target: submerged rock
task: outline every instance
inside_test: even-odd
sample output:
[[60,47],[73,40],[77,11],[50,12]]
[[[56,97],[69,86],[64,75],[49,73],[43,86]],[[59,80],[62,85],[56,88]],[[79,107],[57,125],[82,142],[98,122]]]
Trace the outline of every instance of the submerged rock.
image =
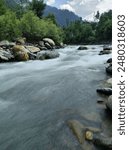
[[37,53],[37,59],[41,60],[50,59],[56,58],[59,57],[59,53],[56,51],[50,51],[46,50],[48,51],[42,51]]
[[85,139],[89,141],[91,141],[96,145],[97,145],[107,148],[112,148],[112,138],[111,137],[107,137],[100,134],[102,133],[97,132],[99,133],[95,133],[89,130],[87,130],[85,134]]
[[99,88],[101,89],[97,89],[96,91],[101,94],[110,95],[112,95],[112,89],[110,88]]
[[89,49],[85,46],[81,46],[77,49],[80,50],[86,50]]

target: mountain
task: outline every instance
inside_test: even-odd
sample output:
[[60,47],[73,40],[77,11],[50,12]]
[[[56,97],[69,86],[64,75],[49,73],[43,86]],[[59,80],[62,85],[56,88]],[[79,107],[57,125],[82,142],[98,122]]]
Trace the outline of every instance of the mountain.
[[[68,10],[62,10],[55,7],[50,6],[46,5],[46,7],[44,11],[43,15],[46,16],[49,14],[54,14],[57,24],[63,27],[64,26],[66,26],[70,24],[70,23],[78,20],[82,20],[82,18],[78,16],[74,13]],[[26,3],[28,1],[26,0],[5,0],[6,4],[10,7],[12,8],[14,7],[15,9],[16,5],[17,5],[21,3],[22,1],[22,3]]]
[[47,16],[49,14],[54,14],[54,15],[56,19],[57,24],[61,26],[66,26],[72,22],[79,20],[82,20],[82,18],[78,16],[74,13],[68,10],[62,10],[55,7],[52,7],[47,5],[44,11],[44,16]]

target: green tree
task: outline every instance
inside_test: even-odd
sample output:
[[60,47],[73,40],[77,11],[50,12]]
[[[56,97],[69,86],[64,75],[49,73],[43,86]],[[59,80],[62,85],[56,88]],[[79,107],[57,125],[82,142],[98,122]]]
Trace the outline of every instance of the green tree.
[[104,41],[111,42],[112,40],[112,11],[111,10],[107,12],[106,12],[102,14],[101,13],[100,19],[96,28],[96,37],[98,41],[99,43],[99,41],[104,42]]
[[62,42],[63,34],[61,28],[57,27],[51,20],[47,20],[41,19],[34,14],[34,12],[30,11],[26,13],[25,13],[21,19],[20,24],[20,29],[22,30],[23,36],[27,38],[30,41],[36,41],[41,40],[45,37],[52,38],[57,44],[61,42]]
[[0,0],[0,15],[2,15],[6,12],[7,8],[5,4],[5,1],[4,0]]
[[38,17],[41,18],[42,18],[44,9],[45,9],[46,5],[44,2],[44,0],[33,0],[29,2],[29,9],[35,12]]
[[50,13],[44,18],[50,20],[56,25],[57,25],[56,19],[54,14]]
[[16,17],[16,14],[10,11],[7,11],[5,14],[0,16],[0,40],[4,40],[5,39],[9,40],[13,40],[13,39],[22,35],[22,34],[19,27],[19,21]]

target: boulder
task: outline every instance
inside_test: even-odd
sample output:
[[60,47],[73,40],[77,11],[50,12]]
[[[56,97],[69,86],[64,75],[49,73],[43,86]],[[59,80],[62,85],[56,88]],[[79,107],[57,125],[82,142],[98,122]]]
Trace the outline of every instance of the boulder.
[[28,61],[29,60],[29,56],[28,53],[20,51],[19,51],[15,53],[15,60],[20,61]]
[[15,57],[15,60],[20,61],[25,61],[29,60],[29,55],[27,55],[31,52],[24,47],[25,46],[19,45],[15,45],[12,49],[13,53]]
[[107,61],[107,63],[112,63],[112,58],[109,58]]
[[112,78],[111,78],[107,80],[105,86],[106,84],[106,87],[112,88]]
[[47,42],[45,42],[45,46],[47,49],[51,49],[52,51],[53,47]]
[[110,50],[102,50],[104,51],[100,51],[99,55],[111,54],[113,52]]
[[42,60],[55,58],[59,57],[59,53],[55,51],[50,51],[46,50],[48,51],[42,51],[37,53],[37,59]]
[[28,51],[24,46],[20,45],[15,45],[12,49],[12,50],[14,54],[18,52],[22,52],[29,53],[29,49]]
[[46,46],[44,45],[44,41],[39,41],[39,44],[38,45],[42,47]]
[[20,45],[24,45],[26,40],[26,38],[17,38],[16,40],[16,44]]
[[7,41],[8,40],[5,40],[0,42],[0,47],[2,47],[6,49],[6,48],[10,48],[14,46],[15,44],[15,43]]
[[109,95],[107,96],[112,95],[112,89],[110,88],[99,88],[101,89],[97,89],[96,91],[101,94],[107,95]]
[[26,46],[24,47],[32,53],[36,53],[40,51],[41,50],[37,47],[33,46]]
[[112,64],[111,64],[107,67],[106,68],[106,72],[111,75],[112,75]]
[[6,61],[10,61],[10,60],[14,59],[14,57],[8,49],[8,51],[2,50],[0,50],[0,61],[2,62]]
[[81,46],[77,49],[80,50],[86,50],[89,49],[85,46]]
[[107,110],[108,108],[111,112],[112,110],[112,96],[113,95],[109,96],[108,100],[107,100],[106,104]]
[[44,38],[43,40],[45,44],[46,42],[49,43],[50,46],[54,47],[55,45],[55,43],[52,39],[48,38]]
[[104,47],[103,49],[104,51],[107,50],[112,50],[112,47]]

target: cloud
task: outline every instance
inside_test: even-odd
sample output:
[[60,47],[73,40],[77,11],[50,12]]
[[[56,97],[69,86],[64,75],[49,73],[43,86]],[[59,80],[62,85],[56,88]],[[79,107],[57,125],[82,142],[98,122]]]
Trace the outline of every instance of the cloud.
[[75,12],[74,8],[73,8],[68,4],[64,4],[60,6],[60,9],[66,9],[70,11]]
[[89,21],[89,17],[90,18],[94,19],[93,18],[94,13],[98,11],[99,9],[100,13],[101,13],[110,9],[111,9],[112,4],[112,0],[68,0],[66,3],[60,6],[61,9],[66,9],[70,10],[74,12],[78,15],[82,17],[84,19],[88,18]]
[[46,0],[46,4],[49,5],[51,5],[55,3],[55,0]]

